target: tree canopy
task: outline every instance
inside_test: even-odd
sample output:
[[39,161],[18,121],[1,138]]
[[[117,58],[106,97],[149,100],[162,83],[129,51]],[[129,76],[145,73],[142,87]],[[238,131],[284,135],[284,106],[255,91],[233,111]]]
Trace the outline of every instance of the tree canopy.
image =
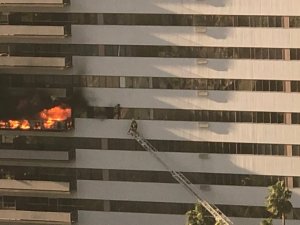
[[[293,208],[292,203],[288,200],[292,197],[292,192],[286,187],[284,181],[278,181],[277,183],[269,187],[269,193],[266,199],[266,207],[267,211],[271,213],[272,217],[277,218],[281,217],[282,219],[282,224],[284,225],[285,223],[286,214],[290,212],[291,212],[292,208]],[[266,223],[269,221],[267,221],[262,225],[267,225],[272,224],[272,222]]]
[[[187,212],[186,215],[188,216],[187,225],[213,225],[215,224],[215,220],[203,206],[199,202],[195,204],[195,208]],[[219,223],[218,225],[220,225]]]

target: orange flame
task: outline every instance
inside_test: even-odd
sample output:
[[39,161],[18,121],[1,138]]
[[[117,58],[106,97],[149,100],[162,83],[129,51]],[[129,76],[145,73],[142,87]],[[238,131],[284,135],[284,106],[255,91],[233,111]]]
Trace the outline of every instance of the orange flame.
[[21,120],[20,128],[26,130],[30,129],[30,124],[28,120],[23,120],[22,122]]
[[9,123],[9,127],[12,129],[17,129],[20,125],[20,121],[16,120],[9,120],[8,123]]
[[5,128],[6,127],[6,123],[4,121],[0,121],[0,128]]
[[62,121],[67,119],[71,117],[71,108],[64,108],[60,106],[56,106],[52,108],[47,110],[48,109],[44,109],[41,113],[40,111],[40,117],[45,120],[44,124],[43,124],[45,128],[52,128],[56,121]]
[[44,109],[40,114],[40,116],[42,119],[49,120],[62,121],[67,119],[67,118],[71,117],[71,109],[69,108],[63,108],[60,106],[56,106],[52,108],[47,110],[48,109]]
[[[40,118],[44,121],[42,123],[44,128],[49,129],[53,128],[56,123],[57,122],[66,120],[71,117],[71,108],[65,108],[61,106],[56,106],[50,109],[46,109],[42,110],[39,114]],[[41,129],[42,127],[40,123],[37,123],[33,125],[32,126],[28,120],[10,120],[6,121],[4,120],[0,120],[0,128],[18,129],[27,130],[31,128],[34,129]]]
[[[30,125],[28,120],[10,120],[9,119],[8,124],[11,129],[16,129],[18,128],[23,129],[27,130],[25,129],[30,129]],[[3,125],[4,127],[5,123],[5,122],[1,122],[0,124],[1,126]]]

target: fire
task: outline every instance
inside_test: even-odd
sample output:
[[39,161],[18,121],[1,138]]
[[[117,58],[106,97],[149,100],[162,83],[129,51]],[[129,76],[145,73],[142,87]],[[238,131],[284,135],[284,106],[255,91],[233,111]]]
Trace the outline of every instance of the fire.
[[[18,128],[23,129],[25,130],[30,129],[30,124],[28,120],[8,120],[8,124],[9,128],[13,129],[17,129]],[[6,123],[2,121],[0,123],[1,127],[6,125]]]
[[45,120],[44,124],[43,124],[45,128],[49,129],[53,127],[56,121],[63,121],[71,117],[71,108],[64,108],[60,106],[56,106],[50,109],[45,109],[41,112],[40,113],[40,117],[44,120]]
[[71,109],[69,108],[63,108],[60,106],[56,106],[52,108],[47,110],[48,109],[45,109],[40,113],[40,117],[45,120],[49,120],[60,121],[66,120],[67,118],[71,117]]
[[19,127],[20,125],[20,121],[16,120],[9,120],[8,122],[11,129],[15,129]]
[[55,123],[55,122],[56,121],[52,120],[48,119],[50,120],[46,120],[43,124],[45,128],[49,129],[53,127]]
[[30,129],[30,124],[28,120],[23,120],[22,122],[21,120],[20,128],[26,130]]
[[[62,106],[56,106],[54,107],[49,109],[45,109],[40,112],[39,115],[40,119],[36,120],[24,120],[0,120],[0,128],[3,129],[16,129],[27,130],[31,129],[35,130],[50,129],[59,129],[63,126],[59,122],[67,120],[71,118],[71,108]],[[68,130],[70,128],[69,125],[66,125]],[[64,124],[68,124],[70,123],[66,123]]]
[[5,128],[6,124],[4,121],[0,121],[0,128]]

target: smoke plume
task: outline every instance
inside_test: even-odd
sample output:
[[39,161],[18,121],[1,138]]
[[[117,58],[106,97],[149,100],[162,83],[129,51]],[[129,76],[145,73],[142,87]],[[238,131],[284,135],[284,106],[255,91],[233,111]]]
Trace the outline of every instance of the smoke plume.
[[82,111],[86,109],[87,103],[82,94],[78,91],[71,94],[70,97],[64,98],[55,98],[48,92],[35,89],[25,89],[5,88],[1,87],[0,92],[0,119],[33,119],[38,118],[40,112],[45,109],[49,109],[56,106],[71,107],[73,113]]

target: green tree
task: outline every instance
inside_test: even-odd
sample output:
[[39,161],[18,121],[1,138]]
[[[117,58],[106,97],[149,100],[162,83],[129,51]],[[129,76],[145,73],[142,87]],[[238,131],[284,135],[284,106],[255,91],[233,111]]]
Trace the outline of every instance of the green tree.
[[269,187],[269,193],[266,199],[266,207],[267,211],[271,213],[273,217],[277,218],[281,217],[282,219],[282,225],[285,225],[286,214],[290,212],[292,212],[291,211],[293,207],[290,201],[289,200],[291,197],[292,193],[285,185],[284,181],[278,181],[277,183]]
[[204,207],[199,202],[195,204],[195,208],[187,212],[186,215],[188,216],[187,221],[187,225],[213,225],[215,224],[215,220],[214,219]]
[[215,225],[225,225],[225,223],[220,220],[216,221]]
[[273,223],[272,218],[267,218],[269,219],[265,219],[259,224],[262,225],[273,225]]

